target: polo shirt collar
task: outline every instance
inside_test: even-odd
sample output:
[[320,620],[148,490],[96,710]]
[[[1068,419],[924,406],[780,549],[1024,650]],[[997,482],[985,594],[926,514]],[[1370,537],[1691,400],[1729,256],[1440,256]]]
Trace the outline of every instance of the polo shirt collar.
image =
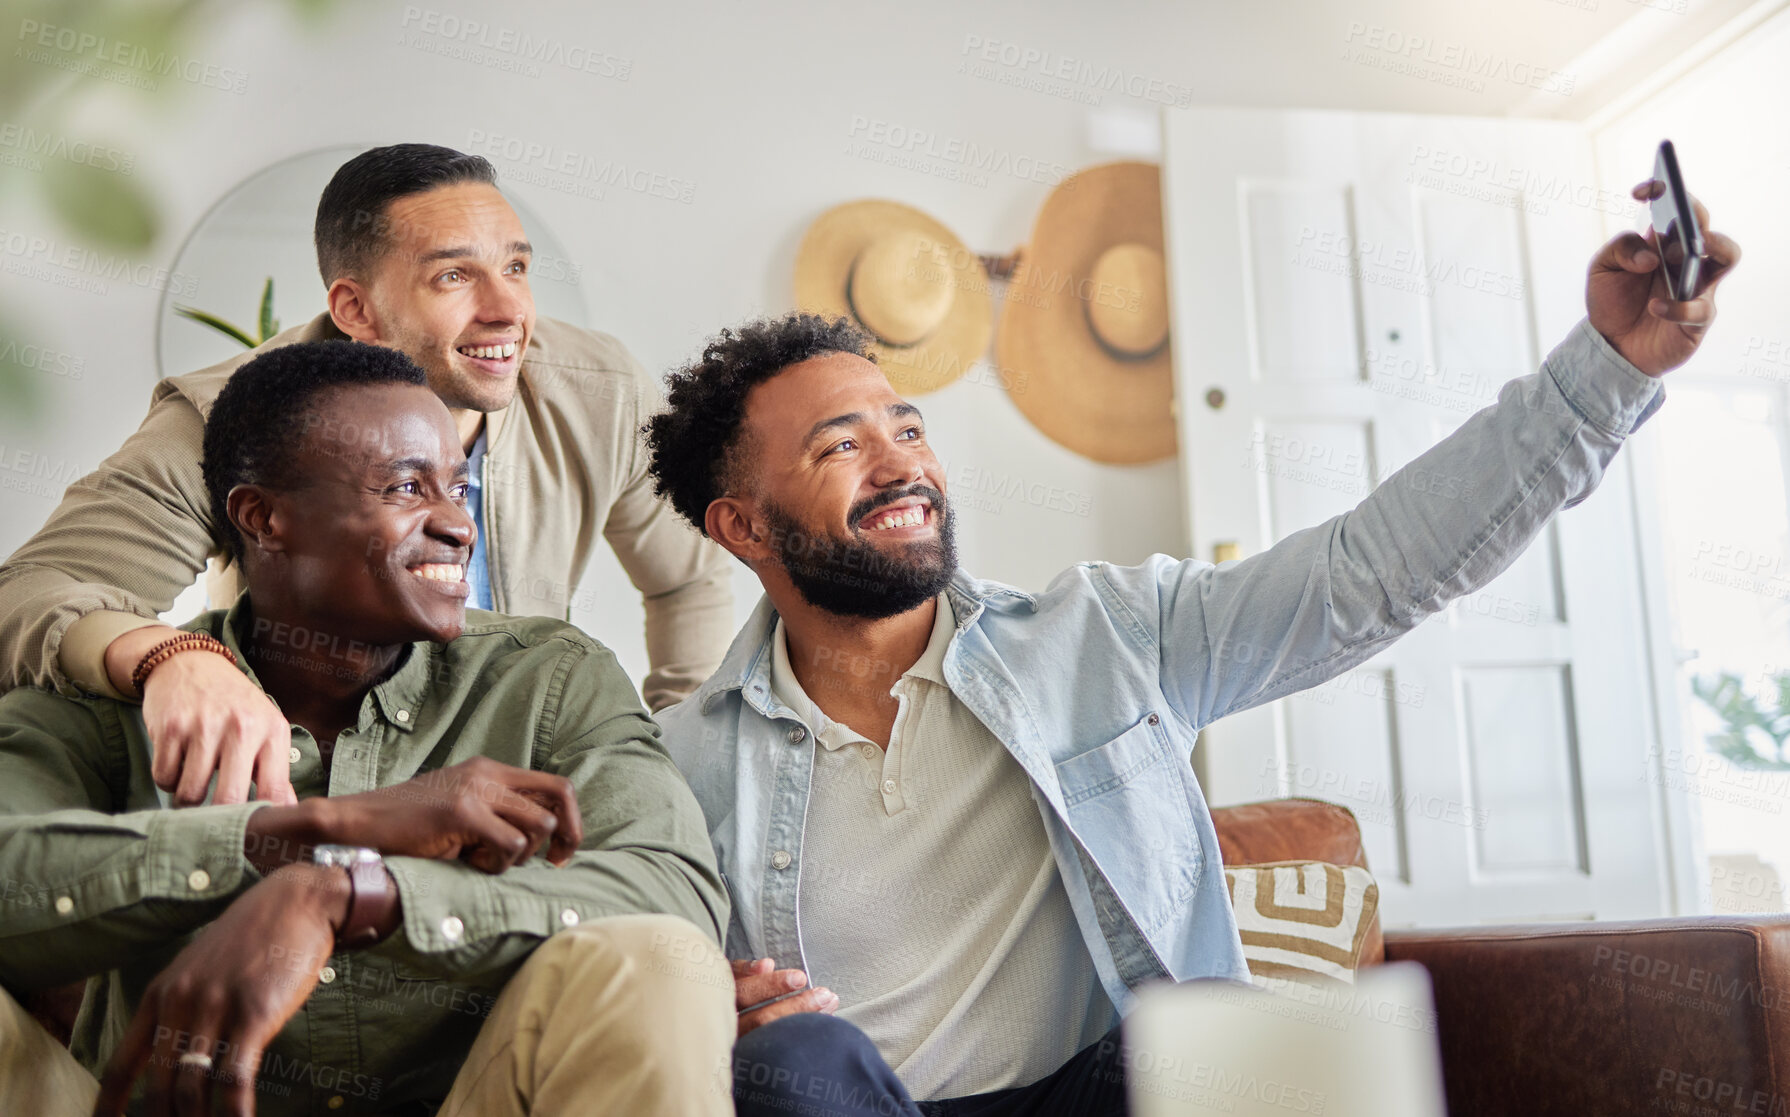
[[[830,751],[868,740],[854,730],[829,718],[809,697],[796,677],[788,657],[786,627],[778,617],[771,638],[770,687],[775,697],[781,700],[803,721],[811,727],[820,743]],[[954,612],[946,594],[941,593],[936,599],[935,618],[927,645],[918,659],[902,674],[902,679],[915,678],[948,687],[943,672],[944,655],[956,633]]]
[[819,742],[830,752],[866,739],[848,726],[832,720],[814,704],[796,678],[788,660],[786,630],[780,617],[775,624],[771,642],[770,684],[773,695],[789,707],[799,720],[810,727]]
[[[739,691],[767,716],[778,716],[780,703],[770,691],[771,642],[779,616],[767,596],[762,596],[752,614],[736,636],[722,662],[713,675],[697,689],[691,699],[702,714],[711,713],[716,702],[728,692]],[[990,602],[1001,597],[1014,598],[1035,612],[1039,606],[1033,594],[1000,583],[975,579],[958,570],[945,592],[953,607],[958,632],[971,627]]]
[[957,631],[955,611],[948,593],[941,593],[937,599],[938,605],[928,643],[917,661],[905,672],[903,677],[912,676],[943,686],[948,686],[944,676],[943,664],[946,652]]

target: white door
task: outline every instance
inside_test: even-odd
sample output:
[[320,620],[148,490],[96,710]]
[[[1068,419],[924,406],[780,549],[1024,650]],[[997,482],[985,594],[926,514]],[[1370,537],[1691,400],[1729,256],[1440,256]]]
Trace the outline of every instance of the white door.
[[[1588,139],[1575,125],[1372,113],[1190,109],[1165,113],[1164,195],[1181,442],[1193,555],[1211,560],[1231,543],[1241,558],[1355,505],[1373,486],[1492,401],[1504,381],[1530,373],[1582,315],[1585,271],[1609,210],[1628,202],[1596,191]],[[1652,732],[1629,473],[1620,458],[1592,499],[1558,517],[1507,573],[1343,678],[1208,728],[1200,771],[1215,805],[1301,794],[1342,803],[1359,816],[1388,925],[1653,916],[1666,912],[1658,812],[1646,760]]]

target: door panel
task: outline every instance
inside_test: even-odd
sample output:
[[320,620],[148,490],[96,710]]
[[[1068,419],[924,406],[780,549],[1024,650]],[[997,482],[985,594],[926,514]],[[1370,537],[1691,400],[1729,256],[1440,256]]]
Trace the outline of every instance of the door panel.
[[1316,230],[1347,230],[1353,227],[1350,191],[1301,184],[1253,182],[1241,184],[1246,237],[1245,264],[1251,279],[1251,342],[1257,378],[1269,382],[1318,380],[1351,381],[1360,377],[1359,309],[1356,286],[1349,272],[1308,244]]
[[1465,745],[1468,757],[1468,798],[1473,808],[1483,811],[1487,823],[1473,834],[1474,869],[1480,874],[1586,872],[1582,838],[1583,816],[1568,696],[1571,690],[1564,667],[1546,666],[1463,666],[1459,672]]

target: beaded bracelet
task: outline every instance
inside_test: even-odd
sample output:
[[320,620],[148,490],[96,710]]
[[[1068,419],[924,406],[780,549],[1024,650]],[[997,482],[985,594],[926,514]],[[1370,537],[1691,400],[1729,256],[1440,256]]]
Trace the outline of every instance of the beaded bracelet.
[[132,686],[140,696],[143,692],[144,686],[151,672],[162,663],[183,652],[190,651],[206,651],[222,655],[229,659],[233,666],[239,664],[236,655],[223,643],[207,633],[189,632],[166,640],[152,647],[140,660],[131,676]]

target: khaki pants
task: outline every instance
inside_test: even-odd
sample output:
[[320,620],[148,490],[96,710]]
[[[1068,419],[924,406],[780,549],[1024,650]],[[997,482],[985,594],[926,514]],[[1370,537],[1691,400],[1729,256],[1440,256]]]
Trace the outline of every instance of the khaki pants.
[[[591,921],[544,941],[506,986],[465,1060],[438,1117],[502,1117],[551,1114],[732,1115],[730,1057],[737,1026],[731,971],[720,950],[691,923],[668,915],[632,915]],[[0,1114],[88,1117],[99,1089],[96,1080],[6,992],[0,989]]]

